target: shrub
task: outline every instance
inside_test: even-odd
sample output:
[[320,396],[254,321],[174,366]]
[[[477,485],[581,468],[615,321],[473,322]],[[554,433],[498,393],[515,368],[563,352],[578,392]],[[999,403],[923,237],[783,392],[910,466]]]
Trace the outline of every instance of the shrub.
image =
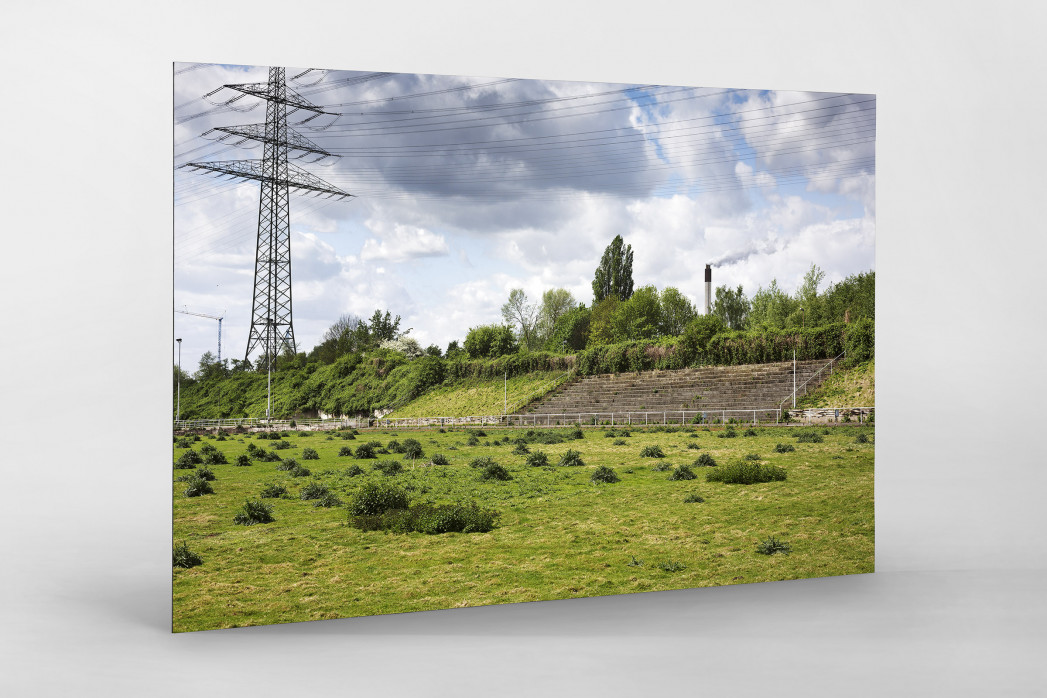
[[617,436],[617,432],[613,429],[609,430],[605,431],[603,435],[606,438],[613,438]]
[[391,510],[400,509],[406,509],[408,505],[408,495],[403,489],[392,483],[384,482],[368,481],[352,496],[347,506],[350,516],[372,516],[379,515]]
[[447,457],[440,453],[434,453],[430,460],[433,465],[449,465],[449,461]]
[[751,484],[785,480],[787,474],[785,470],[776,466],[770,465],[765,466],[760,464],[746,461],[740,461],[716,468],[707,473],[706,479],[711,482],[715,481],[733,484]]
[[624,439],[618,438],[612,442],[612,446],[613,445],[617,446],[626,445],[626,441]]
[[561,458],[558,464],[561,467],[583,467],[585,464],[581,457],[581,453],[570,449],[565,453]]
[[681,464],[669,475],[668,479],[673,481],[688,480],[696,479],[696,475],[687,464]]
[[782,453],[793,452],[797,449],[791,444],[778,443],[773,450],[777,453]]
[[186,569],[202,564],[203,560],[199,555],[189,550],[187,544],[183,541],[180,545],[176,545],[173,550],[173,567],[185,568]]
[[718,434],[718,438],[737,438],[737,433],[732,427],[728,427]]
[[217,452],[219,450],[212,444],[208,443],[204,443],[200,448],[200,455],[205,456],[208,454]]
[[664,562],[659,563],[658,567],[662,570],[669,573],[685,570],[687,565],[677,561],[669,560]]
[[195,476],[207,481],[215,481],[216,479],[214,472],[207,468],[199,468],[195,473],[190,476],[191,477]]
[[615,483],[620,481],[620,477],[615,472],[612,468],[605,466],[600,466],[594,470],[591,476],[590,481],[597,484],[602,483]]
[[481,475],[481,479],[486,481],[493,479],[501,481],[507,481],[513,479],[507,470],[501,465],[495,462],[491,462],[485,466]]
[[693,493],[686,496],[683,500],[684,503],[704,503],[706,499],[695,493]]
[[350,432],[343,432],[339,434],[340,438],[344,440],[355,440],[356,436],[353,432],[349,431]]
[[265,462],[277,462],[281,461],[280,456],[273,451],[266,451],[263,449],[261,449],[257,457],[260,461]]
[[640,452],[640,457],[647,457],[662,458],[666,456],[659,445],[650,445],[643,448]]
[[751,453],[744,456],[743,457],[744,460],[753,461],[760,461],[761,459],[760,454]]
[[475,434],[471,434],[468,439],[466,443],[467,446],[478,446],[480,442]]
[[339,449],[338,456],[341,457],[352,457],[353,453],[351,448],[347,446],[343,446]]
[[350,477],[354,477],[358,475],[364,474],[366,472],[359,465],[354,464],[345,470],[345,474]]
[[175,437],[174,444],[176,448],[191,448],[194,442],[192,437]]
[[251,526],[250,525],[269,523],[274,521],[272,506],[260,501],[245,501],[245,503],[239,512],[235,515],[233,520],[234,524]]
[[709,453],[703,453],[691,464],[695,467],[715,467],[718,465],[714,458]]
[[251,457],[247,454],[240,454],[234,462],[235,466],[243,467],[250,466],[253,464]]
[[326,494],[331,490],[325,485],[316,481],[312,481],[303,487],[300,492],[300,497],[302,501],[317,499]]
[[195,468],[197,464],[201,464],[203,460],[199,454],[190,449],[181,455],[175,462],[175,469],[190,469]]
[[821,443],[824,441],[824,437],[816,432],[810,431],[804,431],[802,432],[797,432],[795,436],[798,443]]
[[480,429],[475,432],[476,437],[486,437],[487,435],[485,431],[481,429]]
[[278,484],[270,483],[263,488],[260,494],[260,498],[279,498],[287,494],[287,490],[285,486]]
[[303,449],[301,456],[303,460],[319,460],[319,454],[315,449],[307,447]]
[[289,441],[278,440],[271,443],[271,447],[275,450],[283,450],[292,448],[293,446]]
[[404,441],[402,448],[403,448],[404,459],[416,459],[424,456],[424,452],[421,444],[417,439],[409,438]]
[[486,466],[495,462],[490,456],[483,456],[473,459],[470,463],[470,468],[476,468],[481,469],[486,467]]
[[530,452],[526,459],[526,464],[531,467],[543,467],[548,466],[548,455],[541,450]]
[[689,442],[686,448],[690,450],[698,450],[700,449],[700,445],[698,443],[694,442]]
[[672,463],[663,461],[658,463],[652,467],[652,471],[657,472],[663,472],[673,469]]
[[791,551],[791,546],[788,542],[782,541],[772,536],[757,545],[756,551],[761,554],[768,555],[779,554],[777,553],[788,555]]
[[187,477],[185,481],[187,486],[183,493],[183,497],[195,497],[214,493],[213,489],[208,481],[194,474]]
[[289,458],[282,460],[279,465],[275,466],[277,471],[288,471],[292,470],[297,467],[300,467],[296,459],[290,456]]
[[571,438],[577,440],[584,439],[584,432],[579,428],[577,428],[570,432]]
[[855,443],[862,444],[869,443],[869,439],[867,434],[863,433],[859,433],[855,439]]
[[403,472],[403,465],[400,461],[385,459],[387,460],[380,460],[373,465],[374,470],[380,471],[387,476],[394,476],[402,472]]
[[748,437],[754,437],[758,436],[758,432],[753,428],[747,428],[743,434],[743,436]]
[[530,451],[525,443],[518,443],[512,452],[515,455],[529,455]]
[[206,453],[203,458],[203,463],[208,465],[227,464],[228,462],[225,454],[220,451],[214,450]]
[[307,468],[300,465],[297,465],[288,472],[293,477],[305,477],[311,475],[311,471]]
[[372,459],[376,458],[374,446],[369,443],[365,443],[357,448],[355,454],[355,459]]
[[403,447],[396,439],[389,441],[386,447],[390,452],[395,453],[403,453]]

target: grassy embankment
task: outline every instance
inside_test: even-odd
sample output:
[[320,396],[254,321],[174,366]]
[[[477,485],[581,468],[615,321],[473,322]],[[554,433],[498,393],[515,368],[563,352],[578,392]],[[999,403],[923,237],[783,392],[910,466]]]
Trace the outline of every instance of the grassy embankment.
[[808,395],[798,399],[798,407],[804,408],[833,407],[875,407],[875,360],[870,360],[849,368],[835,371],[819,388]]
[[550,387],[551,382],[563,375],[563,371],[530,373],[505,379],[484,380],[480,379],[471,379],[443,385],[433,388],[418,398],[398,408],[388,416],[392,418],[435,417],[457,417],[502,414],[506,401],[506,393],[509,408],[543,388]]
[[[505,440],[526,437],[526,430],[490,431],[469,447],[469,431],[369,432],[349,441],[328,433],[290,433],[291,448],[274,452],[295,458],[313,473],[297,479],[268,461],[241,468],[232,464],[251,442],[270,451],[272,442],[245,435],[221,441],[202,437],[226,455],[230,464],[212,466],[214,494],[183,498],[184,483],[173,482],[174,536],[203,558],[202,566],[174,570],[174,630],[183,631],[435,609],[872,572],[874,565],[873,475],[873,427],[842,426],[830,428],[822,443],[798,443],[796,428],[759,428],[757,436],[724,438],[704,428],[619,432],[609,439],[605,429],[587,430],[579,441],[566,430],[552,430],[566,436],[564,443],[528,445],[548,454],[550,467],[529,467]],[[367,481],[394,482],[409,492],[413,503],[472,501],[500,511],[499,527],[486,533],[398,534],[349,528],[346,507],[320,508],[300,499],[301,488],[314,481],[326,485],[346,503]],[[722,464],[752,454],[787,471],[787,480],[749,485],[706,482],[708,468],[694,467],[698,479],[672,482],[662,464],[689,464],[706,452]],[[406,467],[403,473],[389,477],[372,468],[377,461],[338,456],[341,447],[417,437],[425,456],[411,462],[390,454]],[[250,526],[235,525],[232,520],[246,499],[257,499],[266,483],[280,483],[288,489],[286,498],[261,500],[273,504],[275,522]],[[469,461],[487,455],[508,468],[512,481],[483,480]],[[759,555],[755,546],[773,535],[793,546],[791,554]],[[589,475],[600,465],[613,467],[621,482],[593,485]],[[581,452],[584,467],[556,467],[568,448]],[[658,444],[666,458],[640,458],[642,448]],[[449,465],[427,464],[435,452],[447,455]],[[318,451],[319,460],[302,460],[306,446]],[[795,445],[794,452],[776,453],[777,443]],[[685,497],[696,494],[706,501],[686,504]],[[352,466],[362,466],[364,473],[350,476]],[[870,443],[857,443],[858,434],[866,434]],[[187,450],[175,448],[175,459]]]

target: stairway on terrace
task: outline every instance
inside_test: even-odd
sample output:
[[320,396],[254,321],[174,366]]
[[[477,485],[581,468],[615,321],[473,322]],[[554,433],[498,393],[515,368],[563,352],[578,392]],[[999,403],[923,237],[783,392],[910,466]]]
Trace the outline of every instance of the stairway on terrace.
[[[566,415],[593,413],[623,415],[627,413],[662,412],[679,414],[684,411],[774,410],[793,390],[793,361],[773,363],[605,374],[583,377],[565,384],[522,410],[525,414]],[[810,380],[805,389],[813,390],[830,375],[829,369],[817,372],[828,364],[828,360],[796,361],[796,386]]]

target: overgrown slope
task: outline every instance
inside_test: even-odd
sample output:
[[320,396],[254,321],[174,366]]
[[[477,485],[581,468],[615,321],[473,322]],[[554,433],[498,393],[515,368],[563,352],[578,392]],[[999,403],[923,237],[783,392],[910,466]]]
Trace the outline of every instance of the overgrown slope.
[[467,379],[444,384],[429,391],[420,397],[395,410],[389,417],[454,417],[501,414],[507,403],[510,409],[529,396],[540,397],[536,392],[545,387],[552,387],[552,381],[565,374],[560,371],[544,371],[515,376],[508,379]]
[[833,374],[816,390],[797,400],[798,407],[875,407],[875,360],[869,360],[848,368],[834,370]]

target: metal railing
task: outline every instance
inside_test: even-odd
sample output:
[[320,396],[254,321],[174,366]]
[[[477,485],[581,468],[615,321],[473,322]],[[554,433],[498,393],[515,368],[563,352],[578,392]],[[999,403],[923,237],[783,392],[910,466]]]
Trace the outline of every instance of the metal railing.
[[342,427],[351,427],[356,428],[367,425],[368,420],[364,418],[312,419],[278,419],[252,418],[224,418],[214,419],[174,420],[173,425],[175,430],[199,429],[238,428],[268,428],[284,430],[304,428],[311,429],[332,429]]
[[[808,383],[819,375],[823,371],[827,368],[829,368],[831,376],[833,364],[842,357],[845,357],[846,350],[843,353],[829,360],[827,364],[810,376],[799,386],[795,386],[791,393],[784,398],[779,404],[779,409],[781,409],[785,402],[791,399],[795,400],[800,388],[803,388],[805,397],[807,394],[807,387]],[[793,409],[798,409],[794,407]]]
[[574,371],[568,371],[533,390],[523,398],[516,401],[506,410],[507,414],[514,413],[534,400],[551,392],[569,380],[574,376]]

